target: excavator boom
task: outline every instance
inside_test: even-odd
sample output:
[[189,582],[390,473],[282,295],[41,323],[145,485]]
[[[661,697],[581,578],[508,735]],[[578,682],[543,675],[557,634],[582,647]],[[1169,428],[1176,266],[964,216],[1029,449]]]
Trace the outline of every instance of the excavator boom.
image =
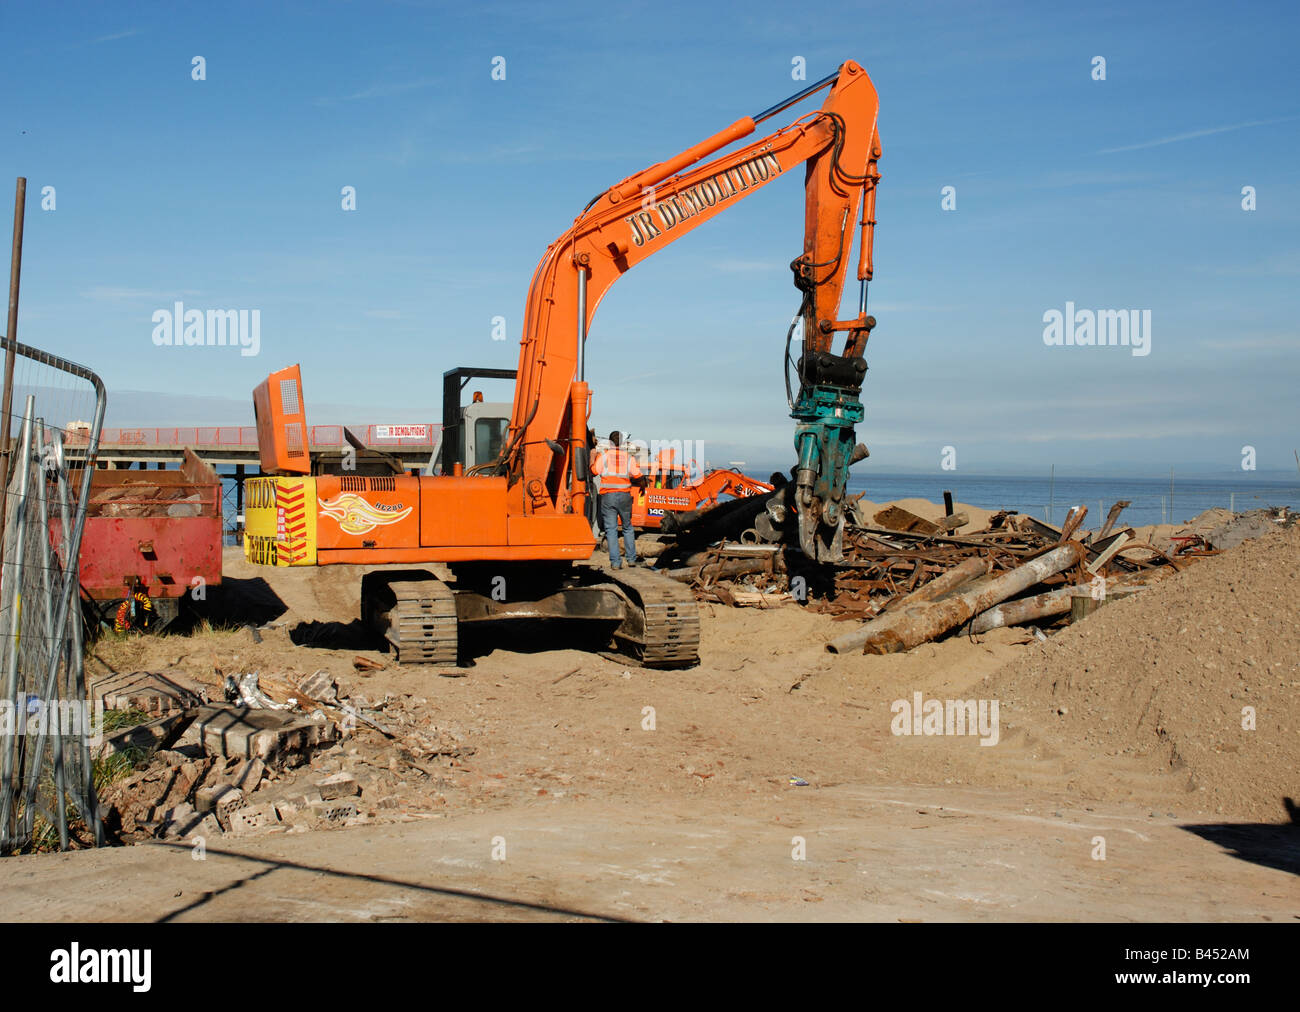
[[[675,157],[625,179],[597,196],[546,252],[536,270],[528,293],[510,435],[499,469],[523,485],[524,511],[541,513],[578,511],[586,494],[585,433],[573,425],[578,403],[586,403],[584,343],[597,307],[610,286],[635,265],[800,164],[805,163],[805,248],[791,265],[802,299],[803,351],[798,362],[799,392],[792,400],[799,463],[796,478],[801,544],[813,558],[835,558],[842,521],[841,506],[849,464],[855,459],[854,426],[864,415],[858,396],[866,367],[862,354],[874,320],[866,315],[865,286],[870,277],[878,141],[876,91],[864,70],[850,60],[830,76],[754,117],[746,117]],[[700,160],[753,133],[757,124],[829,86],[824,106],[771,134],[701,165]],[[863,289],[856,319],[837,320],[855,233],[860,233],[858,277]],[[836,333],[847,335],[841,353],[832,348]]]

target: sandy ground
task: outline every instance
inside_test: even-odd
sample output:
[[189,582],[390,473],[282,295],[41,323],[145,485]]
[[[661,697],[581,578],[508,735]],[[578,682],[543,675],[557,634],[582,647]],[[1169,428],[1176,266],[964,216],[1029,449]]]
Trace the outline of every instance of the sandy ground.
[[[255,621],[272,622],[256,644],[248,629],[100,644],[92,668],[173,670],[215,686],[214,667],[285,677],[325,668],[353,695],[409,697],[432,726],[453,732],[475,748],[394,821],[344,829],[210,841],[201,860],[188,842],[0,861],[0,917],[66,920],[175,919],[332,920],[604,918],[646,920],[1300,920],[1300,842],[1283,798],[1299,798],[1294,585],[1300,570],[1300,536],[1277,535],[1210,559],[1039,644],[1027,631],[1001,630],[975,640],[959,637],[891,657],[830,655],[822,645],[846,626],[793,605],[760,612],[704,604],[700,667],[655,673],[599,656],[501,637],[452,678],[419,667],[359,674],[350,662],[358,653],[383,661],[353,626],[360,573],[349,569],[266,571],[227,552],[227,580]],[[975,699],[1000,705],[996,745],[980,745],[980,735],[899,735],[895,710],[919,692],[924,700]],[[1240,729],[1240,699],[1248,694],[1258,708],[1256,731]],[[1217,670],[1202,666],[1209,650],[1222,659]],[[1241,611],[1223,610],[1240,593]]]

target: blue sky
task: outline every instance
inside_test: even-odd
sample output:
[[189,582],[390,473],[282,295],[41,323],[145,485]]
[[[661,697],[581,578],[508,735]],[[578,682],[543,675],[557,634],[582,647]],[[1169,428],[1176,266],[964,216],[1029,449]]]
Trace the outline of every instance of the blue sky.
[[[1190,468],[1239,476],[1243,445],[1255,446],[1260,470],[1294,468],[1300,376],[1300,77],[1293,51],[1299,17],[1293,4],[785,4],[9,4],[0,7],[0,219],[8,221],[8,180],[25,174],[29,184],[20,339],[94,367],[110,386],[110,424],[251,423],[251,388],[272,369],[301,361],[310,422],[437,421],[442,370],[458,365],[514,366],[526,286],[544,249],[597,191],[796,91],[791,60],[803,56],[812,81],[850,57],[865,66],[880,93],[882,156],[871,307],[879,322],[869,349],[863,438],[878,469],[938,468],[943,446],[954,446],[960,471]],[[779,361],[786,327],[799,302],[786,265],[802,248],[802,173],[792,172],[635,269],[604,298],[588,343],[597,430],[705,441],[714,459],[782,460],[792,437]],[[153,345],[151,314],[180,300],[189,308],[260,309],[262,353]],[[1077,308],[1151,310],[1152,352],[1044,345],[1044,312]],[[506,317],[509,342],[491,340],[491,317]],[[356,187],[357,211],[341,210],[341,187]],[[956,187],[956,211],[941,209],[942,187]],[[1242,210],[1242,187],[1255,186],[1257,210]],[[55,186],[56,210],[41,210],[42,187]],[[506,58],[506,80],[491,80],[493,57]],[[206,80],[191,80],[192,57],[205,58]],[[1106,58],[1106,80],[1093,80],[1093,57]]]

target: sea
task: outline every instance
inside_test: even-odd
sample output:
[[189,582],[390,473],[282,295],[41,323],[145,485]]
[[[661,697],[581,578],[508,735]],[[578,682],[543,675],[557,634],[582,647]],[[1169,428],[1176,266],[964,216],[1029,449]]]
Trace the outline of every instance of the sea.
[[[1059,525],[1073,505],[1087,505],[1089,512],[1084,527],[1098,527],[1113,503],[1124,498],[1132,504],[1120,515],[1123,525],[1134,526],[1163,523],[1184,524],[1206,509],[1221,508],[1242,512],[1260,508],[1285,506],[1300,511],[1300,475],[1294,480],[1143,477],[1126,476],[1104,477],[974,475],[961,473],[875,473],[856,466],[849,481],[850,494],[865,493],[865,499],[875,503],[918,497],[942,504],[944,490],[953,492],[954,501],[989,510],[1013,510]],[[235,545],[235,482],[223,472],[226,544]],[[773,468],[744,467],[746,474],[766,479]]]
[[1246,480],[1188,478],[1031,476],[891,474],[873,474],[859,471],[853,474],[848,485],[851,493],[865,492],[868,501],[881,502],[916,497],[942,503],[944,490],[951,491],[955,501],[990,510],[1013,510],[1059,526],[1073,505],[1089,507],[1085,527],[1098,527],[1115,501],[1127,500],[1131,503],[1120,516],[1122,524],[1132,526],[1162,523],[1184,524],[1208,508],[1227,508],[1239,513],[1265,507],[1286,506],[1300,510],[1300,481],[1263,483]]

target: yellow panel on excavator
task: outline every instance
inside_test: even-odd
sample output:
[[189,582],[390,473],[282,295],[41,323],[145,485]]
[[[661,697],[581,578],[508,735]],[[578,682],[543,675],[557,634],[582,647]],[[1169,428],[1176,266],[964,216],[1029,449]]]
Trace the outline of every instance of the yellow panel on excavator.
[[316,479],[304,477],[257,477],[246,481],[244,552],[246,560],[253,564],[277,566],[314,566],[317,562]]

